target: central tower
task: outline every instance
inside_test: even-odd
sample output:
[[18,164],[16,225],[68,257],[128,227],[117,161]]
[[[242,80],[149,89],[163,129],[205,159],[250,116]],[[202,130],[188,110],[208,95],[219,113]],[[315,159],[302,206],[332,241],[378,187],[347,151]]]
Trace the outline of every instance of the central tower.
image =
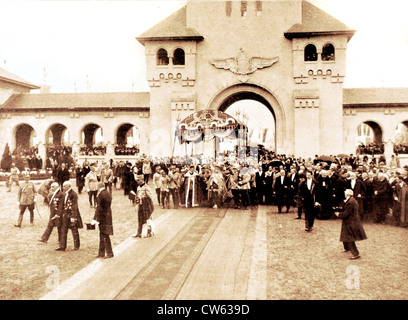
[[136,39],[145,46],[147,71],[147,80],[150,86],[150,112],[151,118],[150,153],[155,156],[169,156],[172,150],[177,119],[182,119],[194,112],[206,109],[225,109],[228,102],[240,97],[256,96],[258,101],[265,101],[267,106],[271,108],[276,120],[276,153],[300,156],[311,156],[315,154],[331,154],[342,152],[343,134],[343,89],[342,85],[345,74],[345,62],[347,42],[355,32],[307,1],[188,1],[187,5],[141,35]]

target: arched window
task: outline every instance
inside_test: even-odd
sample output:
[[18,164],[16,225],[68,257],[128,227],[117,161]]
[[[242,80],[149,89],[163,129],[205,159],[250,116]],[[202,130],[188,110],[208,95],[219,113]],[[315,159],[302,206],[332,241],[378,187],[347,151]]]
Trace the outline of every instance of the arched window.
[[325,44],[322,49],[322,61],[334,61],[335,59],[335,49],[333,45],[329,43],[327,44]]
[[173,58],[173,65],[185,65],[185,54],[183,49],[179,48],[178,48],[174,51]]
[[316,48],[313,44],[309,44],[305,47],[304,54],[304,61],[317,61],[317,52]]
[[157,53],[157,60],[156,58],[157,65],[161,65],[161,66],[170,64],[169,63],[169,60],[167,52],[165,49],[159,49]]

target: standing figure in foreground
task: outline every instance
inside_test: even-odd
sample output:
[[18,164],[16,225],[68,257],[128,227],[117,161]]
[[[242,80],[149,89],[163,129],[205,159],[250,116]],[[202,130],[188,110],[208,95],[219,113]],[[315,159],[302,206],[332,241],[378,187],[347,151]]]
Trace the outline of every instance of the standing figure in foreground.
[[87,190],[89,201],[90,207],[93,208],[96,204],[97,187],[98,179],[95,166],[90,166],[91,170],[85,177],[85,183]]
[[30,223],[33,224],[34,222],[34,209],[36,200],[35,197],[37,192],[33,182],[30,181],[30,175],[25,173],[24,178],[24,182],[20,185],[17,197],[17,203],[19,207],[20,211],[18,221],[15,226],[20,228],[22,223],[24,212],[28,208],[30,215]]
[[98,191],[96,203],[97,203],[94,217],[91,223],[92,225],[98,224],[99,228],[99,249],[98,253],[97,258],[111,258],[114,256],[110,239],[110,235],[114,235],[113,234],[112,212],[111,207],[112,197],[110,192],[105,189],[105,182],[98,182]]
[[50,211],[49,221],[47,227],[42,236],[40,242],[47,243],[50,236],[54,227],[57,227],[58,233],[58,243],[61,239],[61,233],[62,219],[64,204],[64,194],[61,190],[59,186],[58,182],[54,182],[51,184],[50,191],[48,197],[48,203]]
[[[136,199],[136,205],[138,216],[138,226],[137,233],[131,237],[137,238],[141,238],[142,234],[143,225],[147,223],[147,219],[149,221],[154,210],[153,199],[153,195],[151,190],[149,186],[144,183],[144,175],[137,175],[136,179],[136,183],[138,184]],[[148,226],[147,235],[149,238],[152,234],[152,230],[151,226]]]
[[340,239],[343,243],[345,253],[350,251],[353,255],[349,259],[357,259],[361,257],[355,243],[357,241],[363,240],[367,239],[364,229],[360,220],[358,204],[357,200],[353,196],[353,190],[347,189],[345,192],[345,196],[346,198],[344,207],[342,212],[336,212],[336,216],[342,219],[342,225]]
[[185,175],[184,183],[185,197],[185,204],[186,208],[190,207],[194,207],[198,204],[197,200],[198,196],[198,174],[195,170],[195,166],[191,164],[188,171]]
[[83,225],[81,217],[78,206],[78,196],[76,192],[71,188],[71,182],[67,181],[63,183],[64,199],[64,208],[63,212],[62,223],[61,238],[59,246],[55,251],[65,251],[67,245],[67,241],[68,229],[70,229],[73,237],[74,243],[74,250],[78,250],[80,246],[80,240],[79,233],[78,229],[83,228]]
[[11,166],[10,171],[10,175],[8,179],[6,181],[7,192],[11,192],[11,187],[13,183],[14,182],[18,187],[19,185],[19,175],[20,171],[19,170],[15,165],[15,163],[12,163]]
[[302,202],[303,207],[305,211],[305,231],[310,232],[313,228],[315,217],[315,191],[316,183],[314,180],[310,171],[306,171],[306,178],[299,186],[299,196]]

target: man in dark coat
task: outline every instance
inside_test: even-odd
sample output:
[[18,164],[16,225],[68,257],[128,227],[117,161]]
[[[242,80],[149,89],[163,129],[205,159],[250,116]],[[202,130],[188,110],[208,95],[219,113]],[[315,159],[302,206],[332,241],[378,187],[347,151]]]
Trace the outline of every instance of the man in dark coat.
[[365,197],[366,189],[364,184],[361,180],[357,179],[356,173],[354,172],[350,172],[349,175],[349,180],[347,180],[346,185],[346,189],[350,189],[353,190],[353,198],[357,201],[359,206],[359,210],[360,220],[363,221],[364,212],[363,201],[364,195]]
[[265,194],[265,201],[266,205],[271,205],[272,203],[273,187],[273,183],[274,173],[273,166],[269,166],[268,169],[269,170],[265,172],[265,176],[264,180],[265,184],[265,190],[264,188]]
[[299,184],[299,176],[296,169],[292,168],[289,173],[287,182],[288,184],[288,191],[287,195],[288,205],[291,206],[296,206],[295,200],[295,196],[297,195]]
[[282,207],[286,206],[286,212],[289,212],[290,205],[287,200],[288,200],[288,181],[286,176],[286,172],[283,168],[281,171],[280,169],[280,174],[275,180],[274,189],[276,197],[276,203],[278,207],[278,212],[281,213],[282,211]]
[[59,187],[59,184],[56,182],[52,182],[50,187],[50,191],[48,196],[48,200],[47,204],[49,205],[50,212],[49,221],[45,231],[39,241],[44,243],[48,243],[47,242],[52,232],[54,227],[57,227],[58,233],[58,242],[60,242],[61,238],[62,217],[63,213],[64,205],[64,194]]
[[331,184],[331,180],[326,170],[322,170],[319,175],[316,179],[316,184],[315,201],[319,204],[316,210],[317,218],[322,219],[328,219],[332,216],[333,196],[333,188]]
[[57,180],[60,185],[61,189],[63,188],[63,185],[65,181],[69,181],[70,177],[70,174],[68,169],[65,164],[66,163],[62,163],[60,167],[57,170]]
[[369,176],[368,172],[363,172],[362,175],[362,181],[364,185],[365,191],[365,193],[363,199],[363,204],[364,216],[366,220],[371,219],[373,210],[373,192],[374,194],[373,187],[373,178]]
[[391,188],[389,183],[386,178],[384,173],[380,172],[375,180],[373,184],[374,198],[373,197],[374,210],[376,217],[376,222],[379,223],[385,224],[386,217],[389,212],[389,192]]
[[98,224],[100,233],[99,234],[99,250],[97,258],[111,258],[114,256],[110,239],[110,235],[113,235],[112,211],[111,208],[112,196],[105,188],[105,184],[102,182],[98,182],[98,192],[96,200],[97,205],[96,206],[95,214],[93,220],[91,224]]
[[344,207],[342,212],[336,212],[337,216],[342,219],[342,226],[341,230],[340,239],[343,243],[344,249],[344,253],[349,251],[353,254],[349,259],[356,259],[360,258],[360,255],[355,243],[355,242],[367,239],[365,232],[359,217],[359,211],[358,204],[357,200],[353,198],[353,190],[349,189],[346,189],[345,194],[346,199]]
[[258,204],[262,204],[264,203],[265,187],[265,173],[263,170],[262,166],[261,165],[258,167],[258,171],[256,172],[255,179],[256,188],[257,198]]
[[82,218],[81,217],[78,206],[78,196],[76,192],[71,188],[71,184],[69,181],[65,181],[63,185],[64,197],[64,209],[62,219],[61,239],[59,244],[59,248],[56,249],[56,251],[65,251],[67,244],[67,239],[68,229],[72,229],[71,230],[74,242],[74,250],[78,250],[80,246],[80,240],[78,228],[79,229],[83,228]]
[[315,216],[315,195],[316,181],[314,180],[311,172],[307,170],[306,175],[306,179],[301,182],[299,186],[299,190],[298,195],[302,202],[305,213],[305,231],[311,232],[314,224]]
[[83,189],[85,184],[85,180],[84,169],[81,165],[77,164],[75,168],[76,184],[78,191],[78,193],[81,193]]

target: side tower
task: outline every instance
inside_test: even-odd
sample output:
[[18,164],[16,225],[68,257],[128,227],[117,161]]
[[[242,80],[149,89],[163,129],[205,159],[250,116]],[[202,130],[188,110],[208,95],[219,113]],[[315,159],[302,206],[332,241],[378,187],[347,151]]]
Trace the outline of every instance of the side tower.
[[302,1],[301,21],[286,32],[284,36],[292,41],[293,63],[293,79],[295,86],[293,91],[294,107],[295,155],[311,156],[315,154],[335,155],[343,151],[343,83],[346,72],[346,51],[348,42],[356,32],[318,8],[306,1]]
[[145,46],[147,80],[150,87],[150,154],[161,157],[171,155],[174,142],[174,132],[178,119],[183,119],[195,111],[196,91],[195,93],[197,44],[204,38],[192,28],[186,28],[186,6],[179,10],[135,39]]

